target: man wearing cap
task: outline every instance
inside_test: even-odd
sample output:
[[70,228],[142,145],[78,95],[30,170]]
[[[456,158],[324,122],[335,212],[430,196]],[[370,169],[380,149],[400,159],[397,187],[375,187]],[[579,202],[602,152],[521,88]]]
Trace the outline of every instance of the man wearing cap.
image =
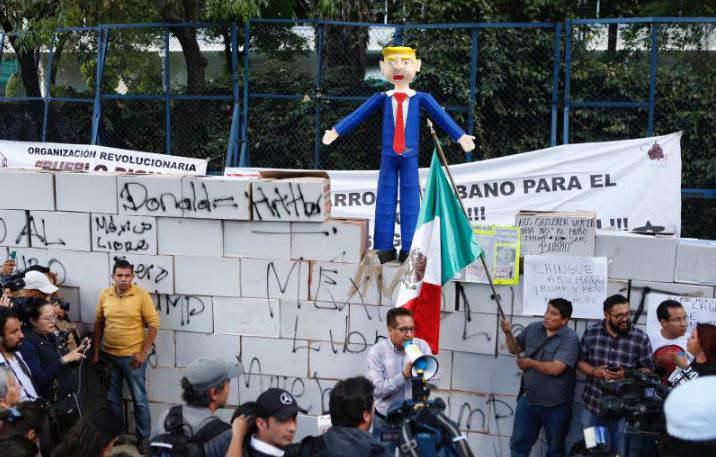
[[397,198],[398,176],[400,180],[401,261],[408,257],[419,211],[420,201],[418,162],[421,109],[425,109],[427,115],[467,152],[475,148],[474,137],[466,134],[439,105],[430,94],[413,90],[409,86],[422,65],[413,48],[401,46],[391,46],[383,49],[383,59],[380,63],[381,72],[393,86],[393,90],[374,94],[356,110],[343,119],[330,130],[324,131],[323,144],[329,145],[339,137],[350,132],[377,110],[381,108],[383,121],[382,134],[382,150],[375,211],[373,248],[377,251],[381,263],[394,260],[396,256],[393,244]]
[[296,433],[297,416],[299,412],[306,414],[307,411],[299,407],[295,399],[288,391],[278,388],[270,388],[261,394],[256,401],[254,413],[257,432],[250,438],[249,445],[244,448],[243,453],[245,457],[279,457],[297,455],[300,443],[292,444]]
[[670,439],[665,443],[663,455],[667,457],[691,457],[716,456],[716,401],[716,376],[703,376],[676,387],[667,398],[664,405],[667,432]]
[[146,388],[146,360],[159,330],[160,319],[154,303],[146,290],[133,284],[134,274],[133,265],[126,260],[122,259],[115,262],[112,271],[113,286],[103,290],[100,295],[96,309],[92,363],[98,363],[100,343],[103,343],[103,358],[110,366],[110,384],[107,398],[109,405],[118,417],[124,417],[122,394],[124,381],[126,380],[134,405],[137,445],[139,452],[144,455],[148,450],[148,440],[151,428],[151,420]]
[[[225,406],[229,396],[231,380],[238,377],[241,371],[239,367],[217,359],[200,358],[191,362],[181,381],[183,403],[181,410],[185,432],[188,438],[192,437],[205,427],[215,421],[222,420],[215,414],[216,410]],[[205,457],[224,457],[229,447],[231,439],[231,431],[229,423],[225,423],[223,431],[203,442]],[[169,409],[160,416],[158,423],[159,429],[158,433],[162,434],[167,432],[165,424]]]

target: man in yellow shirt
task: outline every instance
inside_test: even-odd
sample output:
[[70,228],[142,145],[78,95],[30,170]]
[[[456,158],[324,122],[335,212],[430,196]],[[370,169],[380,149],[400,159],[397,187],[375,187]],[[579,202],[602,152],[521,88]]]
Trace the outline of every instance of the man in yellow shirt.
[[[99,348],[104,336],[103,351],[111,369],[110,387],[108,393],[108,403],[118,417],[123,417],[122,396],[123,379],[127,381],[134,405],[137,445],[139,452],[144,455],[149,451],[148,441],[151,430],[151,421],[146,389],[146,360],[158,332],[160,320],[155,305],[147,291],[131,282],[134,278],[133,265],[125,260],[119,260],[114,264],[112,275],[114,285],[102,291],[97,305],[95,325],[93,363],[99,361]],[[145,327],[149,328],[145,337]]]

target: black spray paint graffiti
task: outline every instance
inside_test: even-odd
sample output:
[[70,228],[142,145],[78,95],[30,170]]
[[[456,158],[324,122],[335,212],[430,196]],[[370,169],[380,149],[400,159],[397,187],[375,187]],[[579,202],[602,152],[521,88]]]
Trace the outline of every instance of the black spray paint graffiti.
[[[97,249],[124,252],[147,252],[151,247],[147,237],[152,236],[154,227],[152,223],[146,221],[136,222],[132,220],[116,223],[113,215],[94,215],[93,235],[94,242],[93,247]],[[122,219],[120,215],[117,220]]]
[[[317,236],[322,237],[317,241],[320,243],[322,238],[323,237],[327,237],[334,236],[338,234],[338,227],[334,227],[329,228],[331,229],[322,230],[300,231],[300,229],[293,229],[291,235],[293,237],[304,236]],[[331,262],[339,261],[345,257],[347,251],[340,251],[336,256],[329,260]]]
[[0,218],[0,243],[4,242],[7,235],[7,227],[5,222],[3,218]]
[[318,196],[315,201],[307,201],[300,184],[296,184],[288,182],[288,193],[281,195],[281,187],[277,186],[273,186],[273,191],[267,196],[264,190],[264,187],[256,185],[251,196],[247,195],[251,200],[252,213],[255,220],[262,220],[266,218],[276,219],[310,217],[321,214],[321,201],[322,195]]
[[[159,284],[169,276],[169,271],[162,266],[148,263],[140,263],[138,262],[133,265],[135,274],[137,279],[152,282],[156,285]],[[126,260],[126,257],[122,256],[113,256],[113,263],[115,263],[119,260]]]
[[178,308],[180,313],[180,324],[182,327],[190,325],[192,317],[200,315],[206,310],[206,306],[200,297],[188,295],[175,295],[159,294],[156,308],[158,312],[169,315]]
[[191,196],[184,197],[175,195],[169,192],[162,193],[157,196],[150,195],[146,186],[137,182],[126,182],[120,191],[119,195],[123,210],[136,212],[142,210],[153,212],[164,212],[168,210],[180,210],[195,213],[210,213],[218,208],[238,208],[237,200],[234,196],[228,195],[219,197],[211,196],[205,183],[200,183],[198,190],[194,182],[190,182]]
[[31,246],[35,246],[32,241],[37,241],[40,246],[46,247],[54,245],[65,246],[66,242],[59,238],[52,239],[48,238],[47,233],[46,222],[44,218],[40,217],[40,224],[41,230],[38,230],[37,224],[33,216],[29,216],[28,223],[16,239],[15,244],[20,244],[23,238],[27,237]]

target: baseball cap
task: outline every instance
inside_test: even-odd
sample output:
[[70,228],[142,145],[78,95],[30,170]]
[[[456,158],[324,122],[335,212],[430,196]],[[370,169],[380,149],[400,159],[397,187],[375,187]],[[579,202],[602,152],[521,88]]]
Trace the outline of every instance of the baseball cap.
[[244,371],[240,365],[232,365],[224,361],[218,359],[198,358],[190,363],[185,373],[185,377],[194,388],[198,390],[204,390],[218,385],[228,379],[236,378]]
[[687,441],[707,441],[716,439],[716,397],[716,376],[703,376],[687,382],[675,388],[667,398],[664,405],[664,410],[668,434],[675,438]]
[[270,388],[261,394],[256,401],[255,410],[255,415],[262,418],[273,417],[281,421],[285,420],[301,412],[305,414],[307,411],[299,407],[294,397],[286,390],[278,388]]
[[52,284],[49,279],[45,274],[38,271],[34,271],[29,271],[24,274],[25,289],[35,290],[39,290],[46,294],[50,294],[55,293],[59,288]]

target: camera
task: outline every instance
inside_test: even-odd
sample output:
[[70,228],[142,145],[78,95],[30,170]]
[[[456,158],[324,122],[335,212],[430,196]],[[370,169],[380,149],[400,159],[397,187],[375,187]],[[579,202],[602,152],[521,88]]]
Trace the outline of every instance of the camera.
[[17,274],[1,279],[0,280],[0,289],[8,289],[13,292],[15,292],[25,287],[24,273],[17,273]]
[[472,451],[467,443],[466,437],[459,432],[458,425],[449,419],[443,412],[447,406],[440,397],[429,401],[430,391],[422,370],[417,370],[417,376],[411,378],[412,398],[402,403],[389,409],[386,416],[391,427],[382,437],[382,441],[391,441],[397,444],[400,456],[421,457],[438,457],[447,456],[474,457]]
[[54,295],[51,299],[51,303],[60,307],[63,311],[68,312],[70,308],[71,304],[70,302],[65,302],[62,298],[55,296]]
[[665,431],[665,419],[663,415],[663,403],[669,392],[668,388],[660,383],[659,377],[655,374],[636,370],[625,372],[625,379],[618,381],[603,381],[599,387],[603,394],[600,403],[601,416],[606,420],[625,418],[628,424],[635,432],[658,433]]

